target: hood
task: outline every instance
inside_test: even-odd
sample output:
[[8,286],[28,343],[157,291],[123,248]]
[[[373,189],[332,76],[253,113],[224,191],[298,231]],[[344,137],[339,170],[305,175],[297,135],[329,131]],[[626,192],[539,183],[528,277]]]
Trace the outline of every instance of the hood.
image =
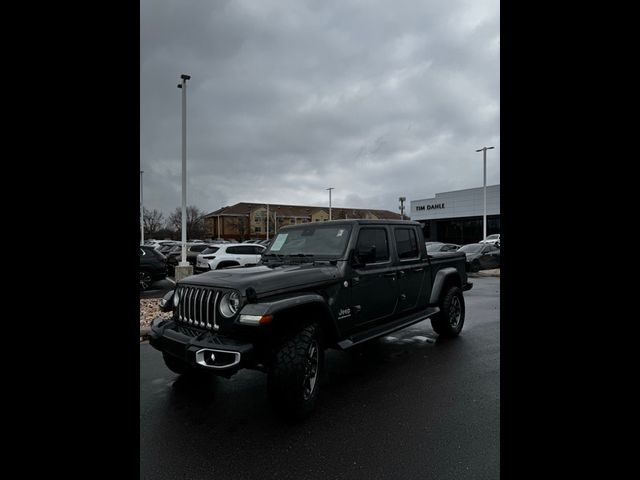
[[303,264],[270,266],[260,265],[253,267],[236,267],[212,271],[188,277],[180,281],[179,284],[233,288],[244,292],[249,287],[253,288],[258,295],[279,290],[297,289],[330,282],[338,279],[338,267],[330,264],[315,265],[311,263],[303,263]]

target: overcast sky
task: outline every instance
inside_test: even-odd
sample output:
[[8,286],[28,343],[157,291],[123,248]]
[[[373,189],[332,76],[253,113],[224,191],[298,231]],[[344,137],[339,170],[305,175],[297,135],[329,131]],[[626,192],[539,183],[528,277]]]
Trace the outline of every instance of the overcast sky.
[[497,147],[487,152],[487,184],[500,184],[500,22],[498,0],[203,0],[141,0],[140,105],[140,157],[145,207],[168,214],[181,204],[181,91],[177,88],[182,72],[192,76],[187,87],[187,203],[207,212],[242,201],[288,204],[329,205],[328,187],[334,187],[331,200],[334,207],[375,208],[399,212],[399,195],[410,201],[430,197],[440,192],[483,186],[482,154],[474,151],[485,145]]

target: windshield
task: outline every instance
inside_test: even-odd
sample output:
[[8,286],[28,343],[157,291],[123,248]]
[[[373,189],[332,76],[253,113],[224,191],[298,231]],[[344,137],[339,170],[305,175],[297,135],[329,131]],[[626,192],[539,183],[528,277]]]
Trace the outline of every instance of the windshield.
[[439,243],[433,243],[435,244],[430,244],[426,245],[426,249],[428,253],[429,252],[440,251],[440,250],[443,246],[443,244]]
[[273,241],[270,247],[265,253],[266,256],[272,254],[280,256],[284,255],[301,256],[341,257],[344,252],[351,232],[351,225],[316,225],[287,229],[278,234]]
[[458,248],[458,252],[473,253],[477,253],[481,251],[484,245],[480,244],[469,244],[462,246],[459,250]]
[[213,247],[209,247],[202,251],[202,254],[211,254],[217,252],[219,249],[219,247],[211,246]]

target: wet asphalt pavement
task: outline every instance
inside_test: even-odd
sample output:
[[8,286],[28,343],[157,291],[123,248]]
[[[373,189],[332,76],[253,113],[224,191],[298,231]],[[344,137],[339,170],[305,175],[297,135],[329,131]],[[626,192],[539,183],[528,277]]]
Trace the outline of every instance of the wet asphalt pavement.
[[144,342],[140,346],[140,479],[396,479],[498,479],[500,475],[500,303],[500,277],[471,278],[475,287],[464,294],[467,308],[465,325],[459,338],[439,341],[427,320],[378,340],[366,349],[355,352],[327,351],[324,377],[316,411],[302,423],[290,425],[280,420],[270,409],[267,399],[265,373],[244,370],[229,379],[211,377],[202,383],[193,383],[174,374],[165,367],[160,353]]

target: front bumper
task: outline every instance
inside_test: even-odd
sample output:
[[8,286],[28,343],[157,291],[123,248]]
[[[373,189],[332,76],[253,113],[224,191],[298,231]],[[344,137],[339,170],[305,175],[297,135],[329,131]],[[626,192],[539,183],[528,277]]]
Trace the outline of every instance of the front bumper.
[[176,357],[199,369],[226,376],[232,375],[241,369],[255,364],[255,349],[253,344],[221,336],[209,331],[181,325],[172,320],[162,320],[158,318],[152,323],[150,331],[150,344],[158,350]]

